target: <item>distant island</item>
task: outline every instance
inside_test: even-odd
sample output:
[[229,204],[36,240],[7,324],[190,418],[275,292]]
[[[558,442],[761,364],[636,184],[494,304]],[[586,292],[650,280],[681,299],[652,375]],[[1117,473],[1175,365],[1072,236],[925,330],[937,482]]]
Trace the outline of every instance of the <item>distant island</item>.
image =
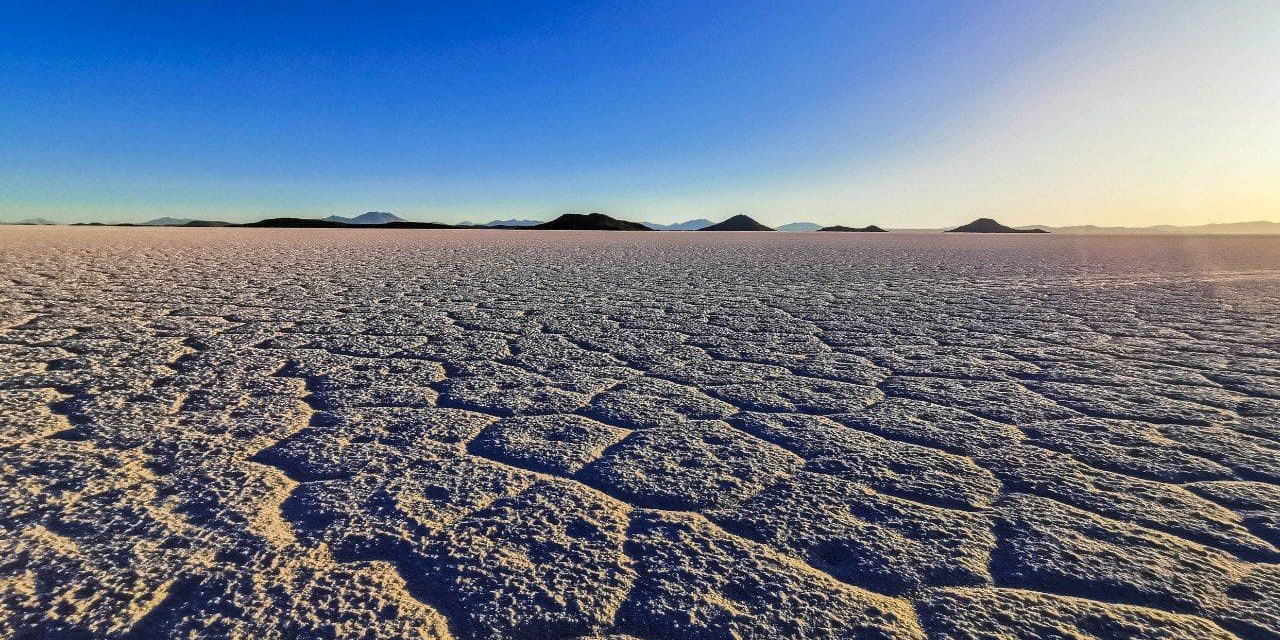
[[865,227],[851,227],[840,225],[819,228],[820,232],[848,232],[863,233],[867,232],[880,233],[886,232],[886,230],[876,225],[869,225]]
[[702,228],[700,231],[774,231],[774,229],[760,223],[748,216],[739,214],[719,223]]
[[[266,219],[233,226],[273,228],[341,228],[365,225],[353,225],[349,223],[325,219],[315,219],[291,217],[267,218]],[[382,225],[368,225],[381,227]]]
[[564,214],[551,221],[536,225],[529,228],[541,230],[590,230],[613,231],[652,231],[647,227],[638,223],[620,220],[601,213],[592,213],[590,214]]
[[980,218],[969,223],[947,231],[949,233],[982,233],[1005,234],[1045,234],[1050,232],[1043,229],[1037,228],[1018,229],[1006,226],[990,218]]

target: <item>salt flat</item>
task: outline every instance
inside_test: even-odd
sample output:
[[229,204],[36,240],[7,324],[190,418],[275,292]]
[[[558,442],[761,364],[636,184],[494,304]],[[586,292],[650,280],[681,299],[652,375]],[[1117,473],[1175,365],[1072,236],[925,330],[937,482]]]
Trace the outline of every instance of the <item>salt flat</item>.
[[792,638],[1280,638],[1280,238],[1015,236],[64,228],[4,228],[0,238],[0,636],[16,638]]

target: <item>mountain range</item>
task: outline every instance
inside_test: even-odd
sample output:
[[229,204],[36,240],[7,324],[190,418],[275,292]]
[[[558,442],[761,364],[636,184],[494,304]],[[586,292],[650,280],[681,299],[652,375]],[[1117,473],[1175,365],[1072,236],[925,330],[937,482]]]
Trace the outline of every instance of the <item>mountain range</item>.
[[[1170,234],[1190,235],[1205,234],[1238,234],[1261,235],[1280,234],[1280,223],[1267,221],[1251,221],[1253,222],[1217,223],[1190,226],[1160,225],[1145,227],[1119,227],[1091,225],[1080,225],[1056,227],[1048,226],[1037,226],[1055,234],[1079,235],[1125,235]],[[1017,229],[1028,229],[1033,227],[1021,226]]]
[[531,219],[508,219],[506,220],[493,220],[480,226],[489,227],[505,227],[509,228],[524,227],[533,227],[544,223],[544,221]]
[[325,221],[354,225],[382,225],[390,223],[407,222],[409,221],[390,213],[384,212],[371,211],[354,217],[346,217],[334,215],[324,218]]
[[[223,226],[274,228],[305,228],[390,229],[450,229],[459,228],[454,225],[439,223],[410,221],[399,218],[393,221],[382,223],[351,223],[325,219],[284,217],[266,219],[250,223]],[[182,226],[195,226],[190,224]],[[207,224],[203,226],[213,226]]]
[[[482,225],[469,223],[451,224],[409,221],[388,212],[368,212],[352,217],[334,215],[326,218],[274,218],[243,224],[165,216],[134,224],[121,224],[113,226],[158,226],[177,227],[253,226],[390,228],[551,228],[550,223],[531,219],[493,220]],[[1003,233],[1038,230],[1062,235],[1205,235],[1228,234],[1255,235],[1280,235],[1280,222],[1260,221],[1232,223],[1216,223],[1191,226],[1159,225],[1144,227],[1081,225],[1055,227],[1043,225],[1008,227],[984,217],[953,231],[971,231],[977,227],[1000,228]],[[658,230],[772,230],[747,216],[735,216],[716,225],[705,218],[670,224],[649,222],[618,224],[586,219],[580,221],[584,228],[644,228]],[[874,231],[880,227],[854,228],[837,225],[823,227],[807,222],[780,224],[777,231]],[[38,217],[32,217],[8,223],[22,225],[57,225],[56,221]],[[900,233],[940,233],[951,229],[927,228],[898,228],[889,230]],[[103,223],[76,223],[81,226],[108,226]],[[563,221],[558,224],[571,226],[578,223]],[[619,223],[626,222],[603,216]]]
[[192,219],[169,217],[166,216],[148,220],[139,224],[139,226],[183,226],[192,221]]
[[688,231],[699,230],[713,224],[712,221],[703,218],[683,222],[670,224],[665,224],[650,222],[642,222],[641,224],[653,230],[674,231]]
[[[678,223],[666,224],[645,221],[641,224],[651,229],[666,231],[685,231],[702,230],[717,224],[705,218],[701,218]],[[785,232],[810,232],[819,230],[821,225],[809,222],[796,222],[781,225],[775,230]]]

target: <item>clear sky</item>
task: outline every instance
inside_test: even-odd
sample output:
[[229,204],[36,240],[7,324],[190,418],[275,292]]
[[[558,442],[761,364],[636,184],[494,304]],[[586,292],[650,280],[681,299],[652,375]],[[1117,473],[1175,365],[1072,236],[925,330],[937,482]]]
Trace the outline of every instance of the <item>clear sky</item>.
[[41,1],[0,0],[0,220],[42,215],[60,221],[139,221],[163,215],[244,221],[274,215],[320,216],[386,209],[411,219],[456,222],[601,211],[628,219],[664,222],[746,213],[772,224],[795,221],[913,227],[946,226],[986,214],[1011,224],[1186,224],[1264,219],[1280,220],[1280,1],[820,1],[423,2]]

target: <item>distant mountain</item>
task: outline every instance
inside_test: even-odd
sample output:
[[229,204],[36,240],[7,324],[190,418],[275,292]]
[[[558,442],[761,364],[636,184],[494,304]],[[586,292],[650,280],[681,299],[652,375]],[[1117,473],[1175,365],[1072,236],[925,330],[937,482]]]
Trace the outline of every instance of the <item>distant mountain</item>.
[[58,224],[48,219],[37,217],[32,217],[19,220],[10,224],[19,225],[54,225]]
[[641,224],[651,229],[669,231],[687,231],[700,230],[713,224],[710,220],[704,219],[696,219],[683,222],[670,224],[665,224],[649,222],[642,222]]
[[1003,225],[990,218],[979,218],[968,224],[949,230],[948,233],[1008,233],[1012,234],[1017,233],[1048,233],[1047,231],[1038,228],[1026,229],[1017,229]]
[[510,219],[506,220],[493,220],[483,225],[485,227],[532,227],[543,223],[544,221],[528,219]]
[[458,228],[454,225],[434,222],[423,222],[400,220],[381,224],[370,224],[348,225],[352,228],[368,228],[391,229],[451,229]]
[[835,225],[833,226],[823,227],[818,231],[825,232],[868,232],[881,233],[886,232],[886,230],[875,225],[869,225],[865,227],[858,228],[839,225]]
[[141,226],[182,226],[192,221],[192,219],[168,217],[159,217],[138,224]]
[[1162,225],[1153,228],[1172,233],[1199,234],[1280,234],[1280,223],[1267,221],[1254,221],[1250,222],[1228,223],[1219,223],[1191,226],[1181,226]]
[[783,232],[810,232],[817,231],[823,228],[822,226],[814,223],[806,222],[797,222],[781,225],[775,229],[778,231]]
[[351,225],[337,220],[288,217],[270,218],[240,225],[246,227],[265,227],[270,228],[274,227],[293,228],[343,228]]
[[[1080,225],[1057,227],[1041,227],[1053,233],[1073,235],[1130,235],[1153,234],[1177,234],[1181,235],[1212,234],[1280,235],[1280,223],[1265,221],[1255,221],[1251,222],[1222,223],[1188,226],[1160,225],[1145,227],[1110,227],[1094,225]],[[1019,227],[1019,229],[1027,229],[1031,227]]]
[[774,231],[774,229],[761,224],[749,216],[739,214],[719,223],[702,228],[701,231]]
[[1078,235],[1116,235],[1129,233],[1138,234],[1155,232],[1150,228],[1145,229],[1116,227],[1103,227],[1095,225],[1078,225],[1062,227],[1035,226],[1020,226],[1015,228],[1019,230],[1028,230],[1038,228],[1054,233]]
[[168,217],[161,217],[137,224],[140,226],[188,227],[215,227],[232,226],[231,223],[221,221],[192,219]]
[[651,230],[640,224],[616,219],[600,213],[592,213],[590,214],[564,214],[551,221],[541,223],[529,228],[547,230],[597,230],[620,231],[647,231]]
[[264,219],[256,222],[227,226],[269,228],[337,228],[360,229],[446,229],[457,228],[452,225],[437,223],[408,221],[398,218],[394,221],[383,223],[347,223],[333,220],[328,218],[324,219],[284,217]]
[[356,225],[379,225],[396,222],[407,222],[407,220],[393,214],[386,212],[381,212],[371,211],[351,218],[335,215],[324,218],[325,221]]

